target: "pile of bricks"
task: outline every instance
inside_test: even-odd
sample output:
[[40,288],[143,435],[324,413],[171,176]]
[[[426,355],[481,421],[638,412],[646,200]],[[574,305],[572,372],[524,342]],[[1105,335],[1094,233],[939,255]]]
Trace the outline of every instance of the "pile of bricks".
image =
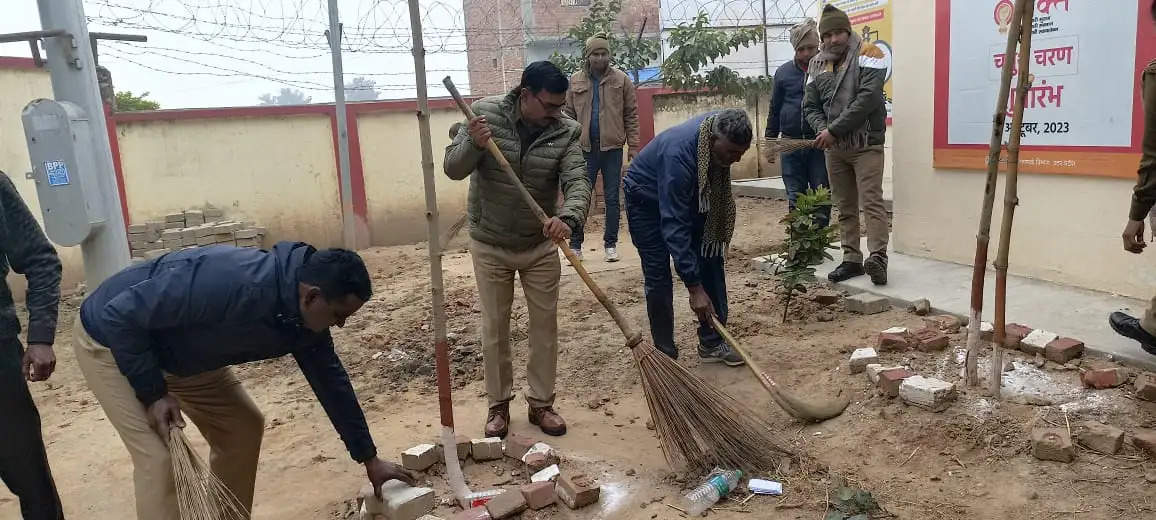
[[[524,470],[516,473],[528,476],[528,482],[479,491],[469,495],[463,509],[452,516],[452,520],[499,520],[516,517],[526,510],[541,510],[561,503],[572,509],[578,509],[595,503],[600,499],[600,488],[595,479],[586,474],[560,469],[561,458],[553,448],[528,436],[512,433],[504,440],[497,438],[469,439],[458,435],[455,449],[458,459],[484,462],[505,459],[517,461]],[[382,490],[383,499],[377,499],[370,487],[363,488],[359,496],[360,520],[442,520],[429,514],[434,506],[433,491],[427,488],[409,488],[391,480]],[[414,446],[401,453],[401,464],[408,470],[422,472],[428,471],[436,464],[445,462],[445,452],[438,444],[427,443]]]
[[226,220],[221,209],[209,207],[204,209],[194,209],[167,215],[163,222],[159,221],[132,225],[127,227],[131,255],[136,262],[156,258],[164,254],[182,249],[212,245],[224,245],[259,248],[263,246],[266,230],[251,223]]

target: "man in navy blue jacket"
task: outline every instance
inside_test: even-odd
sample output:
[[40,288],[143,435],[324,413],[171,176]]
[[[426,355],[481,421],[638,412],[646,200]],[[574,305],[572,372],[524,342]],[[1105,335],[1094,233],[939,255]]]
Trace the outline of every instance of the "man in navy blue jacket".
[[391,478],[413,484],[413,478],[401,467],[379,459],[364,416],[346,372],[335,351],[329,328],[343,325],[371,296],[370,278],[358,254],[338,249],[317,250],[305,243],[280,242],[270,251],[222,246],[181,250],[126,269],[104,281],[82,304],[74,334],[77,361],[88,384],[126,445],[133,461],[138,520],[179,520],[170,458],[166,444],[171,427],[184,427],[183,410],[210,442],[212,468],[246,508],[251,509],[258,456],[265,419],[228,366],[292,354],[354,460],[365,465],[368,477],[376,489]]
[[[781,137],[814,140],[817,134],[803,116],[803,103],[808,66],[811,59],[817,54],[820,41],[814,20],[809,19],[790,29],[790,40],[795,50],[795,59],[782,64],[775,73],[771,105],[765,135],[769,140]],[[782,176],[788,195],[789,208],[793,211],[798,194],[821,187],[829,187],[825,153],[820,148],[806,148],[782,154]],[[818,218],[821,225],[827,226],[830,216],[830,205],[819,210]]]
[[727,109],[697,116],[656,136],[631,163],[625,182],[625,196],[629,230],[642,262],[647,309],[653,340],[657,348],[674,358],[679,354],[674,339],[673,281],[670,269],[670,258],[689,293],[691,308],[700,319],[698,356],[706,362],[723,362],[731,366],[742,366],[742,358],[729,348],[710,324],[709,317],[714,314],[725,324],[727,315],[727,300],[723,262],[734,230],[735,207],[730,185],[730,166],[739,160],[749,147],[753,137],[749,119],[742,109]]

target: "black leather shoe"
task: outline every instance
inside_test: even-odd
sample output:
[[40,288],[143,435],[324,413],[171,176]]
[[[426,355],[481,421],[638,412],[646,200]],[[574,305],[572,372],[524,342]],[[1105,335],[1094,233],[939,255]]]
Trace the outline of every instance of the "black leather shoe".
[[864,271],[869,275],[871,280],[874,285],[879,286],[887,284],[887,257],[882,254],[875,253],[870,255],[864,262],[863,267]]
[[1114,331],[1121,335],[1135,340],[1139,342],[1142,349],[1149,354],[1156,355],[1156,337],[1149,333],[1141,327],[1139,320],[1123,312],[1115,312],[1110,315],[1109,324]]
[[828,274],[828,279],[832,282],[841,282],[856,277],[861,276],[865,274],[863,265],[859,263],[845,261]]

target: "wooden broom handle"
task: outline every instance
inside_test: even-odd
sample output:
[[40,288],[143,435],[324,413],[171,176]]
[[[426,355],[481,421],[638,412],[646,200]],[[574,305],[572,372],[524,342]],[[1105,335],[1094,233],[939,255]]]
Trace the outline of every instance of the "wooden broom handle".
[[[567,259],[596,298],[610,314],[626,338],[627,346],[633,347],[641,342],[641,335],[637,333],[615,305],[587,272],[581,261],[564,241],[560,239],[553,242],[562,250]],[[523,184],[492,138],[486,144],[486,148],[499,164],[511,183],[516,187],[524,200],[541,223],[545,225],[550,219]],[[475,119],[475,114],[456,88],[451,78],[448,76],[443,79],[443,83],[464,115],[470,120]]]

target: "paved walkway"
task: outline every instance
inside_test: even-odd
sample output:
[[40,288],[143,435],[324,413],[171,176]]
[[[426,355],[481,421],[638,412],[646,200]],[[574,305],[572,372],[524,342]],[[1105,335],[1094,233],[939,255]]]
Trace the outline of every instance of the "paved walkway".
[[[1109,354],[1119,362],[1149,370],[1156,370],[1156,358],[1140,349],[1137,342],[1117,335],[1109,326],[1107,320],[1111,312],[1121,310],[1136,315],[1143,312],[1147,304],[1143,301],[1016,276],[1009,276],[1007,286],[1008,297],[1007,321],[1045,330],[1084,341],[1089,351],[1103,355]],[[874,287],[866,276],[835,285],[852,292],[869,292],[887,297],[903,305],[925,297],[937,311],[963,316],[969,314],[972,267],[891,252],[889,256],[889,284],[882,287]],[[984,321],[993,321],[995,272],[989,270],[985,284]],[[824,263],[816,270],[823,279],[838,263],[839,252],[833,252],[837,260]]]

